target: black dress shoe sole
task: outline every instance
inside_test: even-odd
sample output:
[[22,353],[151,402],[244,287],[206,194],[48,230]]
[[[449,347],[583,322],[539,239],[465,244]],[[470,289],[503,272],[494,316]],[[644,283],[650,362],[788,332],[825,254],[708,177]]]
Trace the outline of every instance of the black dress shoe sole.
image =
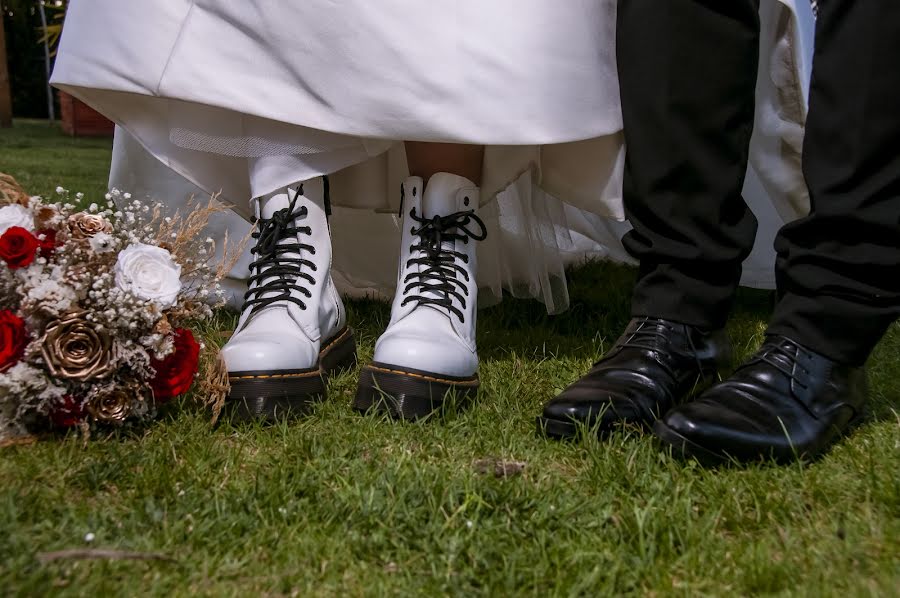
[[[582,429],[590,431],[591,427],[585,428],[586,424],[573,419],[565,420],[537,416],[536,421],[538,433],[554,440],[572,440],[578,437]],[[636,429],[650,432],[657,420],[633,420],[620,420],[602,425],[595,424],[596,436],[603,438],[618,429]],[[699,378],[687,394],[679,403],[688,402],[701,394],[714,383],[715,375],[710,374]],[[658,413],[656,417],[661,417],[662,413]]]
[[452,399],[461,407],[467,406],[476,395],[479,387],[479,379],[477,375],[470,377],[453,377],[375,362],[362,368],[353,408],[360,413],[385,414],[393,418],[414,420],[427,417],[440,410]]
[[599,438],[607,436],[616,430],[625,428],[644,429],[648,427],[647,423],[637,422],[617,422],[611,426],[602,427],[595,424],[596,430],[584,423],[573,420],[562,420],[537,416],[536,421],[538,434],[556,440],[576,440],[583,432],[592,433]]
[[582,426],[573,421],[565,421],[537,416],[536,421],[538,434],[558,440],[573,439],[578,436],[579,430]]
[[[538,434],[554,440],[575,440],[582,434],[582,430],[587,433],[591,433],[594,429],[574,420],[562,420],[537,416],[536,423]],[[651,423],[640,421],[619,421],[607,426],[596,425],[593,435],[601,439],[621,429],[646,431],[650,429]]]
[[657,420],[653,425],[653,433],[664,445],[671,448],[673,456],[683,458],[692,458],[704,465],[711,466],[720,464],[729,461],[728,455],[711,451],[690,440],[669,427],[661,420]]
[[810,462],[822,457],[830,450],[839,439],[845,437],[865,422],[867,418],[867,412],[863,411],[848,423],[844,429],[835,434],[834,438],[824,444],[819,448],[787,454],[761,454],[750,456],[732,456],[724,452],[718,453],[705,448],[685,437],[681,434],[667,426],[662,420],[658,420],[653,427],[653,434],[666,446],[671,447],[673,456],[683,458],[693,458],[703,465],[710,466],[720,465],[727,462],[742,463],[770,461],[779,464],[785,464],[799,461]]
[[354,368],[357,360],[355,340],[352,329],[345,327],[332,339],[325,344],[320,351],[317,367],[295,370],[229,372],[230,391],[223,409],[223,418],[234,423],[257,421],[268,423],[295,418],[309,413],[314,403],[324,400],[326,393],[326,382],[328,377],[340,371]]

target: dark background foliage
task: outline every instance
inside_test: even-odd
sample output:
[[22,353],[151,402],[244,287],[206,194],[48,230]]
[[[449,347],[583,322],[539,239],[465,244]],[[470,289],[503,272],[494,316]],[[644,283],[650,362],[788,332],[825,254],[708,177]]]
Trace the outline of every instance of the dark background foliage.
[[38,0],[0,0],[3,15],[13,100],[13,116],[21,118],[48,118],[46,78],[44,60],[44,49],[42,43],[41,19],[38,8]]

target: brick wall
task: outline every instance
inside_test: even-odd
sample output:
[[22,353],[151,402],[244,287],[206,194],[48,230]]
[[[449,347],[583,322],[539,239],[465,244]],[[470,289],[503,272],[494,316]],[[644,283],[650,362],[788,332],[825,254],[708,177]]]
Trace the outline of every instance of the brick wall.
[[113,136],[114,124],[104,116],[65,92],[59,92],[62,126],[63,132],[72,136],[87,136],[96,137]]

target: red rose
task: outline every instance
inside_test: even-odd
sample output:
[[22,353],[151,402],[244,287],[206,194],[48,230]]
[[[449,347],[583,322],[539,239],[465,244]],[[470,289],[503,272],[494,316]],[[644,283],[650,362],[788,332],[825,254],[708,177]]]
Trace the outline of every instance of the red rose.
[[175,329],[174,352],[162,360],[151,359],[151,364],[157,374],[150,382],[156,403],[163,403],[174,397],[187,392],[190,388],[198,368],[200,346],[196,341],[191,331],[186,329]]
[[53,409],[50,414],[50,418],[53,425],[57,427],[64,428],[74,427],[84,419],[85,413],[82,401],[74,398],[70,395],[65,395]]
[[43,239],[39,239],[41,257],[48,258],[56,248],[56,230],[50,229],[46,229],[38,231],[38,236],[43,236]]
[[18,362],[21,358],[28,341],[28,336],[26,332],[24,321],[9,310],[0,310],[0,372],[4,372]]
[[6,262],[10,269],[15,269],[26,267],[32,263],[40,244],[37,238],[32,235],[29,231],[21,227],[13,226],[6,230],[0,238],[0,258]]

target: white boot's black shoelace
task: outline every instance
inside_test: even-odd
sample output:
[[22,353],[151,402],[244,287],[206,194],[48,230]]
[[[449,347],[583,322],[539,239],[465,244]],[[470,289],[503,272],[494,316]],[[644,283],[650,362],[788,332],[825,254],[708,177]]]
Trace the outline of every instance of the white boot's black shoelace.
[[[420,238],[418,245],[412,245],[409,249],[411,253],[419,252],[421,256],[407,260],[407,267],[418,265],[425,266],[421,271],[408,274],[403,281],[406,285],[404,292],[408,296],[402,301],[401,307],[413,301],[420,305],[433,305],[447,309],[456,315],[461,322],[465,320],[463,312],[452,304],[454,296],[464,308],[468,295],[466,284],[469,280],[469,275],[465,268],[456,263],[455,258],[459,258],[465,263],[469,263],[469,256],[445,247],[444,243],[459,241],[468,243],[469,239],[480,241],[486,238],[487,232],[483,221],[470,210],[429,218],[418,216],[414,207],[410,212],[410,217],[421,225],[417,228],[413,228],[412,234]],[[476,223],[481,231],[475,232],[466,227],[471,223]],[[464,281],[459,280],[459,274],[463,277]],[[415,290],[417,294],[409,294]]]
[[302,184],[296,189],[287,207],[276,211],[271,218],[254,218],[253,222],[259,225],[251,237],[257,242],[251,253],[259,257],[250,266],[251,275],[248,281],[250,288],[245,295],[245,309],[255,310],[279,301],[291,301],[306,310],[306,302],[290,293],[295,290],[307,298],[311,297],[311,292],[298,282],[305,280],[311,285],[315,285],[315,279],[309,274],[301,270],[305,266],[314,271],[318,269],[313,262],[300,258],[286,257],[285,254],[294,253],[299,254],[304,251],[315,254],[315,246],[301,243],[281,243],[286,239],[294,238],[298,235],[311,235],[311,227],[297,227],[294,223],[308,214],[308,209],[304,206],[296,209],[296,205],[303,192]]

